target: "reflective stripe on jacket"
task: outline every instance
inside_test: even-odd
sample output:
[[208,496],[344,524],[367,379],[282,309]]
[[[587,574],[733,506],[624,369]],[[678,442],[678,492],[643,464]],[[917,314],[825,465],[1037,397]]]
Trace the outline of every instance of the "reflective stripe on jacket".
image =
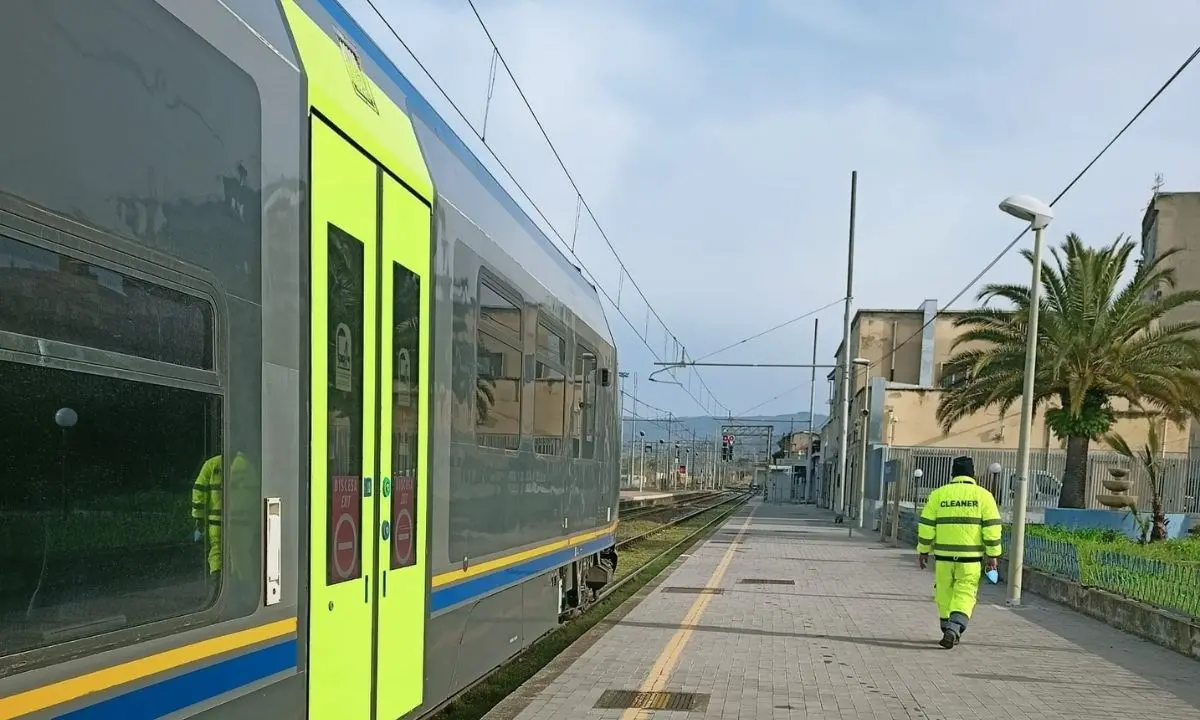
[[966,476],[956,476],[948,483],[933,490],[928,497],[919,518],[917,551],[922,554],[932,553],[937,557],[963,559],[1001,556],[1001,517],[994,497],[987,489],[977,485],[974,479]]

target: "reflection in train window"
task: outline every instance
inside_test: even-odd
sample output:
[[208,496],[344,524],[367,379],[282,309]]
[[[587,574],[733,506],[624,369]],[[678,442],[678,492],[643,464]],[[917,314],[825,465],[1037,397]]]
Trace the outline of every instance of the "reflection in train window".
[[593,459],[595,452],[594,428],[596,420],[596,377],[597,359],[594,353],[582,345],[578,345],[576,349],[573,405],[572,410],[575,417],[573,440],[576,458]]
[[550,329],[543,323],[538,322],[537,351],[555,365],[566,366],[566,340],[559,334]]
[[481,281],[479,285],[479,300],[480,316],[500,326],[504,329],[519,334],[522,330],[520,309],[485,282]]
[[[328,425],[328,458],[326,471],[328,516],[327,539],[327,584],[331,585],[360,578],[362,574],[362,546],[355,529],[339,531],[339,527],[361,528],[361,486],[363,473],[364,337],[364,244],[331,224],[328,228],[328,300],[327,319],[329,335],[327,351]],[[338,553],[339,545],[355,543],[359,546],[351,553]]]
[[257,484],[253,459],[236,452],[231,458],[221,458],[221,398],[198,391],[0,360],[0,455],[5,461],[4,482],[0,484],[0,656],[197,612],[215,603],[223,572],[237,573],[224,553],[224,499],[232,487],[241,492]]
[[481,331],[477,333],[477,376],[475,392],[477,443],[485,447],[509,450],[517,450],[519,446],[521,407],[522,354],[520,350],[489,333]]
[[415,539],[420,538],[417,526],[418,440],[421,403],[419,361],[421,354],[420,295],[421,281],[419,276],[398,264],[393,264],[393,389],[392,434],[393,461],[391,470],[394,486],[392,497],[392,521],[393,527],[391,569],[415,566],[422,544]]
[[565,439],[566,374],[562,371],[538,360],[535,367],[534,388],[534,405],[533,416],[535,453],[547,455],[562,455]]
[[213,369],[213,308],[207,301],[82,260],[0,235],[0,287],[5,288],[0,298],[0,328],[12,332],[101,349],[194,368]]

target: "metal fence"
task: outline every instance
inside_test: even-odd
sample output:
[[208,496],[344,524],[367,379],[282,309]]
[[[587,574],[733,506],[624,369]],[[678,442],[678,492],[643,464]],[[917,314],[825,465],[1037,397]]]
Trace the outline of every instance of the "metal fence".
[[[899,492],[899,503],[911,507],[920,506],[933,488],[949,481],[952,457],[966,455],[973,458],[977,479],[994,494],[1003,511],[1011,514],[1017,470],[1018,451],[962,448],[899,447],[886,447],[885,477]],[[1200,512],[1200,459],[1189,462],[1186,454],[1169,453],[1163,459],[1162,495],[1166,513]],[[1054,449],[1032,451],[1030,458],[1030,481],[1027,508],[1036,513],[1044,508],[1057,507],[1065,468],[1066,451]],[[1108,469],[1114,467],[1127,468],[1134,485],[1129,493],[1139,498],[1139,505],[1148,506],[1151,493],[1146,472],[1139,464],[1111,451],[1089,452],[1087,485],[1084,499],[1088,508],[1103,508],[1094,497],[1103,490],[1101,482],[1110,476]],[[989,468],[996,463],[1002,469],[994,475]],[[919,468],[922,472],[921,478],[916,479],[913,472]]]
[[[1168,561],[1113,549],[1111,544],[1082,540],[1074,541],[1054,540],[1027,534],[1024,543],[1024,562],[1026,567],[1067,579],[1087,587],[1097,588],[1186,616],[1200,618],[1200,562]],[[901,546],[915,547],[917,539],[917,517],[914,511],[906,509],[899,514],[897,538]],[[1010,528],[1004,527],[1002,537],[1004,555],[1010,553]],[[890,534],[890,523],[885,531]]]
[[[1027,535],[1025,539],[1024,560],[1026,567],[1062,577],[1088,587],[1101,589],[1157,607],[1200,619],[1200,562],[1170,561],[1146,557],[1118,550],[1100,542],[1055,540]],[[1006,527],[1003,533],[1004,553],[1009,553],[1010,530]]]

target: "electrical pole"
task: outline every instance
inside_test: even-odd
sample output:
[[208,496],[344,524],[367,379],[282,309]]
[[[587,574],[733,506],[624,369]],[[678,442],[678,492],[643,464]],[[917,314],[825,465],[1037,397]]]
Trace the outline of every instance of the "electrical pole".
[[857,171],[852,170],[846,281],[846,293],[844,305],[842,352],[839,365],[842,374],[841,381],[840,435],[838,453],[838,477],[836,497],[838,521],[844,520],[846,513],[846,493],[848,456],[847,452],[850,404],[850,364],[851,305],[853,298],[853,277],[856,209]]
[[813,367],[811,371],[808,416],[808,443],[806,452],[807,460],[805,494],[805,502],[812,496],[814,467],[813,460],[813,437],[814,425],[813,421],[816,369],[819,322],[819,317],[814,322],[814,329],[812,353],[812,361]]

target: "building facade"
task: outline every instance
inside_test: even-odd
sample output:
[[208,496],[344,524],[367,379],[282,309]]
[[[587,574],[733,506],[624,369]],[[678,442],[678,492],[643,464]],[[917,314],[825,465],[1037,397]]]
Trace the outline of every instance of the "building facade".
[[[999,463],[1008,479],[1014,472],[1019,436],[1019,402],[1003,415],[993,408],[966,417],[944,432],[935,415],[943,388],[957,380],[945,372],[945,364],[955,352],[971,348],[967,344],[952,348],[961,331],[953,325],[962,312],[952,311],[937,314],[937,300],[927,299],[916,309],[862,309],[853,316],[850,337],[850,408],[847,438],[847,484],[841,496],[851,518],[857,515],[859,486],[864,486],[866,502],[882,502],[889,462],[912,456],[946,457],[944,472],[928,472],[927,482],[941,482],[949,466],[949,458],[957,449],[975,456],[977,473],[985,473],[985,466]],[[834,508],[838,494],[839,444],[841,440],[842,391],[839,368],[826,376],[830,384],[829,419],[820,433],[822,451],[813,487],[821,504]],[[1044,412],[1034,416],[1030,447],[1049,479],[1065,456],[1065,443],[1052,435],[1044,422]],[[1115,429],[1135,448],[1146,442],[1149,418],[1119,401],[1113,403],[1118,417]],[[1175,458],[1187,457],[1189,428],[1160,424],[1166,453]],[[1121,462],[1101,440],[1093,443],[1093,476],[1110,464]],[[892,462],[894,472],[910,473],[916,466],[906,460],[902,468]],[[840,368],[845,347],[839,346],[834,361]],[[869,364],[852,364],[859,358]]]

